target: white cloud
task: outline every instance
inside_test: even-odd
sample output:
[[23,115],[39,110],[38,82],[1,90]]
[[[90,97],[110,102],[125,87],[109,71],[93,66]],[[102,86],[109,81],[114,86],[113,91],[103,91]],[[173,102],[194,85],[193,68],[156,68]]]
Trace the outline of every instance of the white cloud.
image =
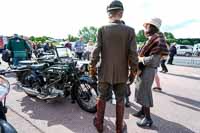
[[[33,35],[39,36],[44,35],[55,37],[65,37],[69,34],[77,35],[78,30],[84,26],[96,26],[98,27],[108,22],[107,21],[106,7],[111,0],[0,0],[1,6],[0,10],[1,14],[0,29],[0,34],[9,35],[16,33],[23,34],[28,36]],[[198,0],[170,0],[166,1],[162,0],[142,0],[121,0],[123,3],[125,8],[123,20],[129,25],[135,28],[136,31],[140,30],[145,19],[154,16],[162,18],[163,22],[163,27],[170,25],[171,26],[181,23],[181,22],[193,19],[199,19],[200,17],[198,5]],[[184,36],[191,37],[195,36],[199,34],[198,28],[192,29],[195,26],[189,26],[190,28],[186,27],[186,29],[191,30],[193,34],[184,34],[179,31],[184,31],[185,28],[174,31],[175,36]]]
[[181,29],[173,31],[174,34],[176,38],[187,38],[191,36],[194,38],[200,38],[200,30],[198,30],[200,26],[200,23],[193,23]]

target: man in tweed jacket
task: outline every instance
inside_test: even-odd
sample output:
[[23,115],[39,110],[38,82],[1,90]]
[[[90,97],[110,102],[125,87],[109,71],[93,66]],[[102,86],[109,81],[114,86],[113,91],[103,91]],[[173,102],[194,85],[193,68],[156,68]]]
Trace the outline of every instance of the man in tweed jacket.
[[113,90],[115,94],[117,102],[116,105],[116,133],[122,133],[124,128],[123,120],[124,110],[124,100],[126,85],[127,79],[128,81],[129,67],[131,71],[130,74],[130,79],[133,80],[135,72],[137,68],[138,59],[136,43],[135,38],[135,33],[134,29],[127,26],[123,24],[121,20],[123,13],[123,4],[119,1],[113,1],[107,8],[108,15],[109,17],[110,23],[106,25],[101,27],[98,31],[98,40],[97,45],[92,55],[91,68],[95,69],[97,63],[101,60],[100,67],[98,73],[98,81],[99,79],[98,89],[100,94],[97,103],[97,111],[96,116],[94,120],[94,124],[98,132],[103,132],[103,122],[105,109],[106,99],[110,86],[113,86]]

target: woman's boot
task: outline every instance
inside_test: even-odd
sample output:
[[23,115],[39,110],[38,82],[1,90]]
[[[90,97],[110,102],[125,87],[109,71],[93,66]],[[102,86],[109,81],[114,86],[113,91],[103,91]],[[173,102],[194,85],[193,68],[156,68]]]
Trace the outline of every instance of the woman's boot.
[[141,121],[137,122],[137,125],[141,127],[151,127],[153,123],[153,122],[150,116],[150,108],[148,107],[144,107],[144,112],[145,116]]
[[144,113],[144,107],[142,106],[141,110],[138,112],[131,114],[134,116],[139,118],[143,118],[145,114]]
[[97,110],[96,115],[94,119],[93,123],[96,128],[98,132],[98,133],[102,133],[103,132],[103,128],[104,114],[105,110],[106,102],[107,101],[99,99],[98,98],[97,103],[96,107],[97,105]]

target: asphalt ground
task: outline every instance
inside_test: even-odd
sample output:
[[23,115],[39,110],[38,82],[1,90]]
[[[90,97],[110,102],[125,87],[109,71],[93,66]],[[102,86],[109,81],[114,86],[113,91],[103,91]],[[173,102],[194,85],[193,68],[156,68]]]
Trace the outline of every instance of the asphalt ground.
[[[131,107],[125,109],[124,118],[127,124],[128,129],[127,130],[128,133],[200,133],[200,69],[198,68],[187,67],[171,65],[168,65],[169,72],[167,74],[159,73],[163,90],[162,92],[153,92],[154,102],[154,106],[151,110],[151,115],[154,122],[152,128],[144,128],[137,127],[136,123],[139,119],[130,115],[140,109],[140,106],[134,102],[134,84],[131,86],[132,94],[130,98],[131,103]],[[86,112],[81,109],[77,104],[71,104],[71,100],[67,99],[61,102],[51,103],[47,103],[43,101],[33,98],[28,97],[25,93],[14,84],[12,83],[16,83],[15,75],[9,74],[6,76],[12,85],[11,90],[7,98],[7,104],[9,108],[7,116],[9,122],[16,128],[19,133],[97,133],[92,123],[94,115]],[[104,126],[104,133],[115,133],[115,105],[108,103],[106,108]],[[2,68],[6,66],[1,65]]]

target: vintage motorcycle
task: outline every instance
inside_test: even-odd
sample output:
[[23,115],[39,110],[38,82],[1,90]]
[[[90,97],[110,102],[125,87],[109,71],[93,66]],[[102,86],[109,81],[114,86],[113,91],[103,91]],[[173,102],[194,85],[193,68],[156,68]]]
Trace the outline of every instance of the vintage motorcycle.
[[7,122],[6,115],[5,115],[7,112],[6,101],[6,97],[8,94],[10,90],[10,85],[8,81],[2,76],[0,76],[0,133],[17,133],[17,132],[13,126]]
[[50,65],[47,63],[43,63],[31,65],[28,66],[30,67],[26,67],[26,71],[21,75],[20,83],[21,82],[25,93],[29,96],[36,97],[43,100],[47,101],[52,100],[62,99],[66,97],[71,96],[72,101],[73,103],[76,101],[82,109],[86,111],[91,113],[95,113],[96,111],[96,98],[98,94],[97,91],[97,85],[96,81],[91,78],[80,69],[75,66],[77,66],[77,62],[72,58],[61,58],[58,54],[58,59],[59,61],[55,63]]

